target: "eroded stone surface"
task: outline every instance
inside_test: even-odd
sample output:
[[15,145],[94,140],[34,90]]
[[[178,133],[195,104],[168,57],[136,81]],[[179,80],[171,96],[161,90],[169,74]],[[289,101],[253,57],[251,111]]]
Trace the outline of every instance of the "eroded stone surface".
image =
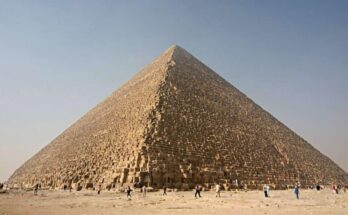
[[218,182],[230,187],[233,180],[238,179],[239,183],[247,184],[250,189],[265,183],[272,184],[280,188],[297,183],[298,178],[303,185],[312,185],[318,182],[325,183],[347,183],[348,175],[333,162],[226,81],[179,46],[173,46],[105,100],[89,112],[28,161],[13,174],[9,181],[12,186],[31,186],[38,181],[45,187],[61,188],[65,185],[71,185],[76,188],[92,188],[100,185],[104,188],[111,188],[134,183],[143,183],[156,187],[165,184],[179,188],[192,186],[196,183],[208,184]]

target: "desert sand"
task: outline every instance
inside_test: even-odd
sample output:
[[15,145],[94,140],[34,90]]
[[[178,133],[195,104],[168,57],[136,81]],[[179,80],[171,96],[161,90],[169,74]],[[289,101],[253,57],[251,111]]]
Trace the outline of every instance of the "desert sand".
[[134,192],[131,200],[127,200],[125,193],[108,191],[104,191],[98,196],[95,191],[82,191],[78,192],[60,191],[39,191],[38,195],[34,196],[33,192],[18,191],[0,195],[0,215],[24,215],[28,214],[43,215],[55,215],[106,214],[169,214],[214,214],[219,213],[219,215],[228,214],[253,214],[251,215],[263,214],[348,214],[348,193],[334,194],[329,190],[324,190],[319,192],[314,190],[301,190],[301,195],[298,201],[291,190],[284,191],[271,191],[271,198],[264,198],[262,191],[225,191],[221,193],[221,198],[216,198],[213,191],[202,192],[202,198],[196,199],[193,191],[179,192],[168,192],[168,196],[162,196],[162,192],[148,192],[145,198],[138,192]]

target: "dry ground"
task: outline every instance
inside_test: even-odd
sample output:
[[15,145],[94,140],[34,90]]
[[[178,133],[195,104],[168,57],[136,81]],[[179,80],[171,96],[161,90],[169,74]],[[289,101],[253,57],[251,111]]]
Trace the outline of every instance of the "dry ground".
[[152,192],[143,197],[141,193],[134,192],[132,200],[127,200],[125,193],[108,192],[106,191],[102,192],[100,196],[97,196],[95,191],[85,191],[68,193],[68,191],[42,191],[35,197],[32,192],[14,192],[0,195],[0,215],[25,215],[29,214],[38,215],[88,215],[103,214],[107,215],[124,214],[140,214],[144,215],[151,214],[214,214],[219,213],[219,215],[230,214],[250,214],[254,215],[263,214],[337,214],[348,215],[348,193],[344,193],[337,195],[327,190],[319,192],[312,190],[302,190],[300,200],[295,199],[293,192],[289,190],[287,191],[271,191],[271,198],[265,199],[261,191],[238,192],[232,191],[226,191],[221,193],[222,198],[216,198],[214,191],[203,192],[201,199],[194,199],[194,192],[169,192],[168,195],[163,197],[160,192]]

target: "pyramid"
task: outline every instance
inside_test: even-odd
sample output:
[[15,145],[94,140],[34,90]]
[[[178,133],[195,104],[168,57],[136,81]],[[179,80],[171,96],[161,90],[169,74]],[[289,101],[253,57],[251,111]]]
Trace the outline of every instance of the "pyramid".
[[182,189],[191,188],[198,183],[208,186],[214,183],[221,183],[228,187],[232,187],[235,180],[252,188],[257,188],[266,183],[280,189],[299,183],[304,186],[312,186],[316,183],[328,184],[333,183],[347,184],[348,174],[328,158],[221,77],[182,48],[174,45],[143,69],[131,79],[85,115],[15,171],[8,181],[11,186],[31,186],[38,181],[43,187],[60,188],[70,185],[78,189],[95,187],[101,185],[107,189],[133,184],[160,187],[164,185]]

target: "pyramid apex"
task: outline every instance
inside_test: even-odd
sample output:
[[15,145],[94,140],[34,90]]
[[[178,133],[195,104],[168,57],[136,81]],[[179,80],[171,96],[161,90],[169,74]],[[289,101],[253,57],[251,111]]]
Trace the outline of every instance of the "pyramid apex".
[[170,50],[174,50],[178,48],[182,48],[178,45],[176,44],[171,45],[168,49]]
[[176,44],[174,44],[170,46],[167,50],[167,52],[172,52],[183,51],[187,52],[185,49],[180,46]]
[[183,48],[180,46],[176,44],[174,44],[170,46],[165,52],[165,53],[169,53],[171,59],[186,58],[190,56],[191,56],[191,54]]

